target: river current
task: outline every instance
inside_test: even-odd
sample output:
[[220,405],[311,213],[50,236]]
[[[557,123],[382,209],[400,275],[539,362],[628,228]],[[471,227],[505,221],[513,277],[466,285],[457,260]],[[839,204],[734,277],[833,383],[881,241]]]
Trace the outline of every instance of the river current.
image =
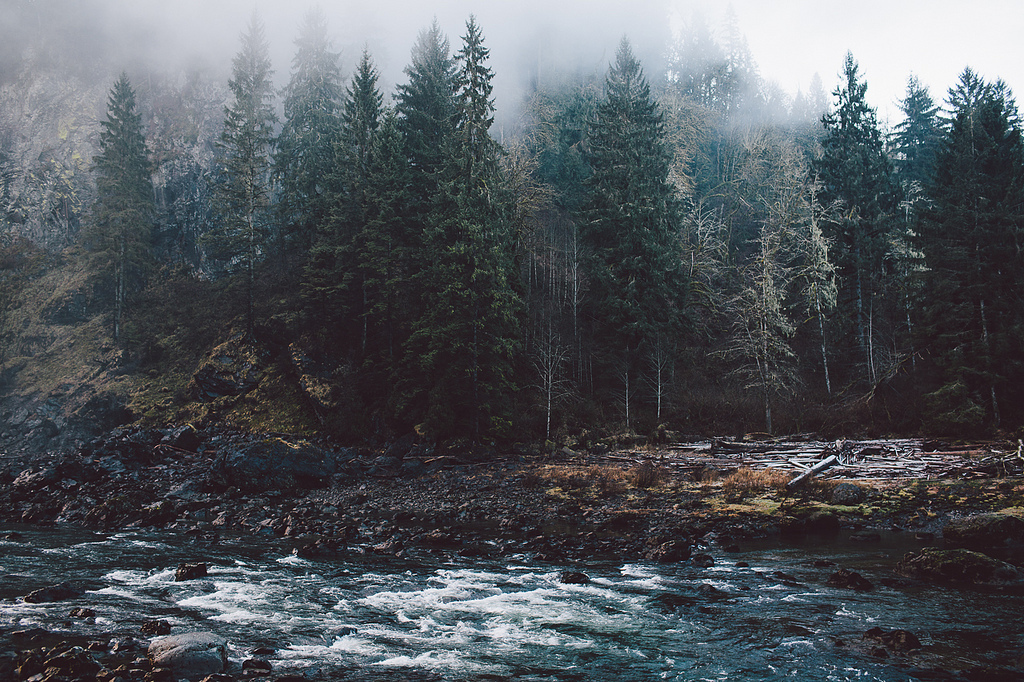
[[[340,559],[313,560],[296,557],[278,539],[227,538],[213,544],[171,532],[96,534],[68,530],[18,528],[20,539],[0,542],[0,646],[12,647],[11,631],[39,627],[70,636],[136,636],[143,621],[166,619],[176,632],[208,630],[227,638],[235,664],[262,646],[275,671],[352,680],[521,680],[525,681],[740,680],[885,680],[949,679],[938,670],[1010,666],[1024,649],[1019,620],[1024,598],[992,591],[962,590],[893,583],[892,566],[913,541],[904,534],[885,535],[880,543],[749,544],[736,553],[717,553],[713,567],[626,562],[565,566],[536,562],[524,555],[493,562],[454,557],[387,558],[354,552]],[[878,658],[862,640],[863,633],[873,627],[911,630],[922,640],[922,651],[906,657]],[[28,604],[19,599],[31,590],[68,579],[85,581],[88,591],[81,598],[49,604]],[[832,571],[823,561],[860,572],[876,585],[869,593],[833,588],[824,584]],[[184,561],[207,561],[210,575],[202,579],[175,583],[174,568]],[[68,612],[78,605],[96,610],[95,621],[68,619]],[[563,570],[584,571],[589,584],[562,584]]]

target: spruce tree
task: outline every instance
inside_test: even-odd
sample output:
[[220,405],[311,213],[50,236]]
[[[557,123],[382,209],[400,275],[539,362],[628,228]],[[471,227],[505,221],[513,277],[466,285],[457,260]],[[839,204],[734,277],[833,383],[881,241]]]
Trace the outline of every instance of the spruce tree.
[[1020,405],[1024,350],[1024,293],[1019,274],[1024,266],[1019,246],[1024,225],[1022,181],[1024,177],[1024,147],[1015,103],[1002,83],[988,84],[967,68],[946,102],[951,113],[945,140],[937,156],[935,180],[929,191],[930,204],[920,222],[920,244],[927,265],[923,290],[925,320],[922,343],[939,370],[938,388],[927,397],[932,426],[939,429],[969,431],[985,424],[998,427],[1007,406]]
[[94,159],[97,176],[97,201],[93,208],[93,224],[88,236],[92,246],[101,256],[103,269],[111,274],[114,288],[114,317],[113,334],[115,342],[121,339],[123,318],[133,289],[137,287],[150,255],[149,250],[155,212],[150,164],[142,127],[141,116],[136,110],[135,93],[126,74],[122,73],[112,88],[108,101],[107,120],[101,122],[99,153]]
[[220,223],[204,236],[204,241],[216,256],[226,260],[229,267],[245,272],[247,291],[246,328],[249,335],[253,332],[256,279],[256,266],[266,255],[272,235],[270,219],[270,156],[273,145],[273,127],[277,119],[273,109],[272,72],[268,46],[261,21],[254,12],[242,40],[242,48],[233,61],[232,77],[228,84],[234,101],[225,108],[224,128],[219,143],[223,156],[222,181],[218,188]]
[[325,16],[321,10],[315,9],[307,13],[297,41],[291,77],[284,93],[284,122],[276,144],[277,150],[274,156],[274,174],[281,189],[279,206],[285,231],[293,237],[301,248],[309,249],[329,218],[332,188],[327,184],[335,167],[335,150],[341,126],[340,111],[343,94],[338,54],[332,51]]
[[839,283],[838,308],[851,364],[858,363],[863,369],[861,377],[869,385],[875,385],[884,375],[879,369],[876,348],[876,331],[882,328],[882,312],[889,302],[884,266],[899,198],[892,167],[874,111],[866,102],[867,84],[860,78],[859,67],[849,52],[844,64],[841,84],[834,92],[836,109],[822,118],[825,131],[822,141],[822,156],[816,160],[814,168],[822,183],[821,201],[825,204],[839,203],[841,218],[827,223],[826,237],[833,241]]
[[495,197],[500,149],[488,132],[493,121],[492,72],[486,65],[489,53],[475,19],[471,17],[456,60],[454,128],[444,147],[438,193],[423,236],[423,249],[429,263],[415,276],[418,287],[427,293],[426,304],[413,328],[408,357],[415,369],[410,376],[419,377],[422,407],[427,427],[439,435],[470,434],[476,439],[504,431],[509,423],[509,398],[513,388],[513,358],[517,342],[520,301],[512,285],[512,239]]
[[607,76],[605,98],[599,105],[588,139],[588,160],[593,172],[587,182],[588,196],[581,219],[580,237],[588,252],[587,273],[590,284],[589,314],[592,322],[591,336],[595,354],[595,382],[610,387],[617,384],[628,416],[631,387],[638,385],[636,374],[642,345],[658,344],[659,337],[676,332],[682,320],[685,290],[680,268],[680,226],[677,202],[668,178],[671,158],[666,145],[663,115],[653,98],[640,64],[624,38]]

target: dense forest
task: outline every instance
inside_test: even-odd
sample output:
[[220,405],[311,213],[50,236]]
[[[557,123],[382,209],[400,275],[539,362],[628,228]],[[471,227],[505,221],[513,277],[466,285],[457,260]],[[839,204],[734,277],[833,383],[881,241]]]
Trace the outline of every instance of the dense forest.
[[[284,90],[275,89],[269,45],[258,14],[244,26],[226,83],[198,68],[166,73],[125,63],[101,45],[22,35],[6,44],[0,59],[0,351],[4,384],[16,384],[28,358],[52,351],[30,321],[40,316],[80,327],[97,314],[109,371],[153,379],[177,367],[194,373],[205,352],[228,341],[255,354],[295,357],[320,430],[346,440],[384,440],[414,431],[433,438],[554,440],[584,430],[715,432],[860,431],[973,435],[1019,429],[1024,422],[1023,148],[1017,107],[1008,86],[965,68],[942,102],[909,75],[899,123],[885,130],[866,100],[867,81],[850,53],[828,95],[822,82],[791,98],[763,80],[741,36],[694,22],[672,47],[666,72],[648,73],[624,37],[605,73],[552,72],[532,84],[515,129],[497,134],[486,28],[470,16],[454,41],[435,23],[422,29],[396,91],[385,93],[369,49],[346,76],[325,15],[314,9],[301,23]],[[39,284],[60,273],[75,285],[71,302],[36,310]],[[198,397],[184,389],[170,395],[176,406]]]

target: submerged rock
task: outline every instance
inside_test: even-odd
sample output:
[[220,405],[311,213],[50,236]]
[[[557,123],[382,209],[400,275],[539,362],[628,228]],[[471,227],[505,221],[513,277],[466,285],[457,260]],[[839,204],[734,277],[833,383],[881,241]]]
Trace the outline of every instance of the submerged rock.
[[23,598],[26,603],[46,603],[66,600],[76,598],[85,593],[85,587],[79,583],[71,581],[66,581],[59,584],[39,589],[31,592]]
[[886,631],[878,627],[874,627],[864,633],[864,639],[871,641],[878,642],[894,653],[898,654],[922,648],[920,640],[915,634],[909,631],[901,629]]
[[207,632],[193,632],[164,637],[153,641],[148,650],[149,657],[155,666],[169,668],[177,675],[190,678],[200,678],[207,675],[223,672],[227,662],[226,641],[220,637]]
[[833,587],[852,589],[858,591],[868,591],[873,589],[873,584],[858,573],[847,569],[839,569],[828,578],[826,584]]

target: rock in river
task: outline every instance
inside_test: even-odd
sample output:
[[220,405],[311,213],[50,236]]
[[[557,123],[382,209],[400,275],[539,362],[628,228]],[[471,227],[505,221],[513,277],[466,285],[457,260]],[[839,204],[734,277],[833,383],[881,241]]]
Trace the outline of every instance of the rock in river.
[[84,594],[85,590],[84,586],[75,582],[67,581],[55,585],[35,590],[24,597],[24,601],[28,603],[46,603],[66,600],[76,598]]
[[1011,545],[1024,543],[1024,520],[1016,516],[998,513],[989,513],[965,517],[951,521],[943,530],[943,537],[947,546],[979,550],[1004,548]]
[[1012,565],[971,550],[961,549],[946,550],[931,548],[926,548],[918,552],[907,553],[898,563],[896,569],[899,574],[932,582],[965,585],[1015,582],[1020,579],[1020,572]]
[[154,640],[147,651],[154,666],[172,669],[176,675],[193,679],[222,672],[227,664],[226,641],[212,633],[192,632],[169,636]]

